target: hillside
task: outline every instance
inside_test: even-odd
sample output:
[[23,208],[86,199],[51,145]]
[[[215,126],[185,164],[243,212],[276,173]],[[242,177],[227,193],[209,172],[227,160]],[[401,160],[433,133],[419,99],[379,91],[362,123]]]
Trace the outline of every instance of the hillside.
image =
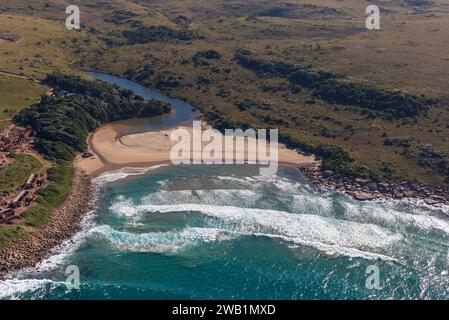
[[[71,32],[64,29],[65,1],[34,1],[31,10],[27,2],[6,0],[0,16],[0,31],[8,31],[15,19],[14,32],[24,38],[20,44],[0,42],[0,48],[7,48],[0,67],[12,72],[42,77],[51,70],[73,73],[73,68],[95,69],[120,75],[176,96],[187,98],[200,108],[209,121],[216,121],[217,125],[267,127],[278,127],[284,140],[309,151],[334,150],[320,153],[332,160],[330,168],[359,176],[392,181],[404,179],[416,182],[447,186],[449,174],[449,148],[446,141],[449,131],[449,116],[446,108],[449,79],[449,62],[447,37],[449,25],[449,7],[443,1],[417,2],[399,0],[379,3],[382,15],[380,31],[368,31],[365,27],[365,8],[371,1],[336,1],[320,0],[311,2],[301,0],[279,1],[165,1],[85,1],[81,7],[83,28],[81,32]],[[243,51],[260,64],[253,68],[243,65],[236,53]],[[313,86],[304,81],[303,75],[321,75]],[[269,68],[262,72],[265,65],[276,65],[284,71],[272,73]],[[295,67],[296,79],[288,69]],[[217,54],[206,54],[213,49]],[[325,75],[332,75],[336,82]]]

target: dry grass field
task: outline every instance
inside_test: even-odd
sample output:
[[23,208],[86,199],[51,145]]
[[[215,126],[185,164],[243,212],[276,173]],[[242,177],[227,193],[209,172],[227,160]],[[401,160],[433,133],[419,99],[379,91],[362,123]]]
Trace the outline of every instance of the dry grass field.
[[22,109],[38,101],[41,94],[45,94],[45,89],[36,82],[24,79],[4,75],[0,75],[0,121],[5,122]]

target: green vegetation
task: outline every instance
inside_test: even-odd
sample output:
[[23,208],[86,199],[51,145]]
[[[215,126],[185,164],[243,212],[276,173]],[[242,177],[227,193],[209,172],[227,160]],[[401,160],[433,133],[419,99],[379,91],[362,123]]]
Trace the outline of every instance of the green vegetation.
[[113,11],[109,14],[105,20],[106,22],[110,22],[119,25],[128,23],[133,18],[139,15],[133,12],[128,10],[119,9]]
[[406,117],[415,117],[426,113],[433,101],[408,94],[397,92],[382,90],[368,85],[352,83],[340,82],[333,80],[329,80],[322,83],[319,83],[313,86],[313,91],[315,96],[328,102],[343,105],[351,105],[389,115],[389,119],[394,118],[398,119]]
[[[0,250],[6,247],[11,240],[21,237],[30,231],[47,223],[53,209],[61,205],[70,193],[74,171],[72,161],[76,152],[85,150],[87,135],[102,123],[134,117],[145,117],[162,114],[172,110],[169,105],[156,101],[147,101],[133,94],[129,91],[97,81],[90,81],[71,76],[55,74],[47,76],[44,83],[53,87],[58,91],[63,90],[70,93],[62,97],[43,97],[40,102],[21,112],[13,119],[18,124],[32,128],[36,133],[37,137],[35,147],[43,155],[54,162],[54,166],[47,171],[48,178],[50,183],[46,188],[38,191],[37,204],[24,212],[24,220],[16,224],[0,228]],[[15,155],[17,161],[0,172],[0,191],[14,189],[25,182],[31,173],[35,172],[41,168],[41,163],[32,156],[24,155]]]
[[10,242],[15,239],[20,238],[39,227],[45,225],[48,221],[53,210],[62,204],[70,193],[74,171],[73,165],[69,162],[55,166],[47,171],[48,177],[51,183],[44,189],[39,190],[37,193],[37,204],[24,212],[23,217],[24,219],[18,223],[11,225],[0,227],[0,251],[7,247]]
[[17,224],[8,225],[0,227],[0,252],[8,246],[10,242],[23,236],[27,233],[29,229],[21,223],[15,223]]
[[102,82],[84,80],[77,77],[53,74],[47,77],[43,82],[60,90],[64,90],[71,93],[64,97],[44,97],[41,102],[23,111],[14,118],[15,123],[29,127],[36,132],[36,139],[35,148],[48,159],[58,162],[72,160],[76,152],[86,150],[86,140],[88,133],[93,131],[102,123],[137,117],[148,117],[169,112],[171,108],[166,104],[158,101],[146,100],[135,95],[130,91],[120,89]]
[[6,167],[0,170],[0,192],[7,191],[14,191],[20,186],[25,183],[31,174],[36,172],[41,169],[42,165],[38,159],[33,156],[25,154],[11,154],[10,156],[14,158],[14,162]]
[[8,121],[4,120],[2,121],[0,121],[0,134],[8,125]]
[[153,42],[158,41],[172,41],[176,40],[181,41],[188,41],[200,39],[203,39],[203,37],[189,30],[185,29],[179,30],[175,30],[165,26],[153,26],[147,27],[141,26],[135,30],[127,31],[123,31],[123,36],[127,39],[130,44],[145,43]]
[[319,17],[323,18],[327,16],[338,15],[343,15],[347,13],[341,9],[336,9],[308,3],[303,4],[289,3],[274,3],[267,4],[267,8],[260,11],[255,14],[258,16],[275,17],[279,18],[296,19],[306,16],[311,17]]
[[[19,112],[19,111],[37,101],[41,95],[45,93],[45,89],[36,82],[16,77],[0,75],[0,120],[9,119]],[[1,130],[1,123],[0,128]]]
[[250,51],[245,49],[238,49],[235,53],[234,57],[239,65],[245,68],[255,71],[257,74],[267,76],[277,76],[286,77],[298,70],[297,66],[287,63],[279,61],[275,61],[271,62],[262,60],[260,59],[256,59]]
[[[37,79],[42,79],[46,75],[56,70],[68,73],[74,73],[72,64],[75,60],[80,59],[93,50],[98,50],[103,45],[93,37],[85,32],[68,32],[64,25],[54,18],[49,20],[26,14],[29,6],[25,6],[23,11],[18,15],[9,15],[4,12],[4,9],[14,7],[18,2],[5,4],[7,3],[3,2],[2,11],[0,15],[0,33],[12,33],[21,37],[22,40],[18,43],[6,41],[1,43],[0,70],[22,75],[26,78],[30,76]],[[55,10],[56,12],[65,11],[65,6],[52,4],[51,8],[44,9],[43,2],[40,9],[49,10]],[[19,85],[24,92],[28,91],[27,85]],[[24,105],[29,105],[35,102],[35,99],[29,101]],[[36,6],[36,12],[38,7],[36,2],[32,4]],[[24,78],[22,82],[28,81]],[[12,91],[16,93],[21,91]]]
[[194,54],[192,58],[192,60],[195,66],[206,66],[210,64],[208,60],[217,60],[221,59],[222,56],[218,51],[214,50],[206,50],[202,51],[199,51]]
[[290,82],[295,85],[299,85],[311,90],[314,96],[332,104],[349,105],[373,111],[372,116],[376,116],[376,113],[385,114],[392,118],[415,117],[424,114],[433,102],[432,100],[419,97],[404,93],[384,90],[369,85],[336,80],[339,76],[328,72],[304,70],[294,65],[278,61],[266,61],[257,59],[247,50],[236,50],[235,58],[239,64],[245,68],[252,70],[262,76],[272,76],[287,77]]
[[204,51],[200,51],[196,52],[193,58],[196,59],[211,59],[216,60],[221,58],[221,55],[218,51],[214,50],[202,50]]
[[46,188],[38,191],[37,205],[30,208],[24,214],[25,221],[27,226],[36,228],[45,224],[48,220],[53,209],[56,208],[62,204],[70,193],[74,171],[73,164],[70,162],[58,164],[54,167],[49,169],[47,172],[50,183]]

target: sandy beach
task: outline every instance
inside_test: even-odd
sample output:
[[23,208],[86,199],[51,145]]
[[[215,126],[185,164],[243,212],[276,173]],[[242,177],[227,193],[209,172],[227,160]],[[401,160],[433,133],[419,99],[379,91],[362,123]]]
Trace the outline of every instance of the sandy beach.
[[[122,133],[117,124],[106,124],[90,135],[88,140],[89,150],[94,156],[87,158],[79,156],[76,161],[78,167],[84,170],[89,176],[97,176],[105,172],[118,169],[125,167],[147,167],[165,163],[170,164],[170,151],[175,143],[170,141],[170,135],[174,129],[184,129],[193,135],[193,131],[192,127],[178,127],[166,130],[127,135]],[[278,152],[279,163],[293,165],[297,165],[316,162],[315,157],[303,155],[293,150],[287,148],[283,145],[279,143]],[[243,155],[244,159],[248,159],[248,153]],[[117,134],[121,132],[121,137]]]

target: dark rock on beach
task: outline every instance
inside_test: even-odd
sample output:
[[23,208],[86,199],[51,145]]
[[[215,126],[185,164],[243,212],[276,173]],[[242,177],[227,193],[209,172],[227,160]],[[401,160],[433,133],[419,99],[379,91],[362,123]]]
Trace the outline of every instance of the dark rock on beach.
[[422,200],[429,205],[440,205],[444,204],[449,205],[449,191],[440,187],[436,187],[420,184],[414,184],[408,181],[390,182],[375,182],[368,179],[346,177],[335,173],[329,170],[322,170],[320,163],[318,162],[312,164],[308,163],[299,166],[299,170],[308,178],[319,186],[322,190],[334,190],[342,192],[351,196],[360,201],[365,201],[377,199],[403,199],[405,198]]

